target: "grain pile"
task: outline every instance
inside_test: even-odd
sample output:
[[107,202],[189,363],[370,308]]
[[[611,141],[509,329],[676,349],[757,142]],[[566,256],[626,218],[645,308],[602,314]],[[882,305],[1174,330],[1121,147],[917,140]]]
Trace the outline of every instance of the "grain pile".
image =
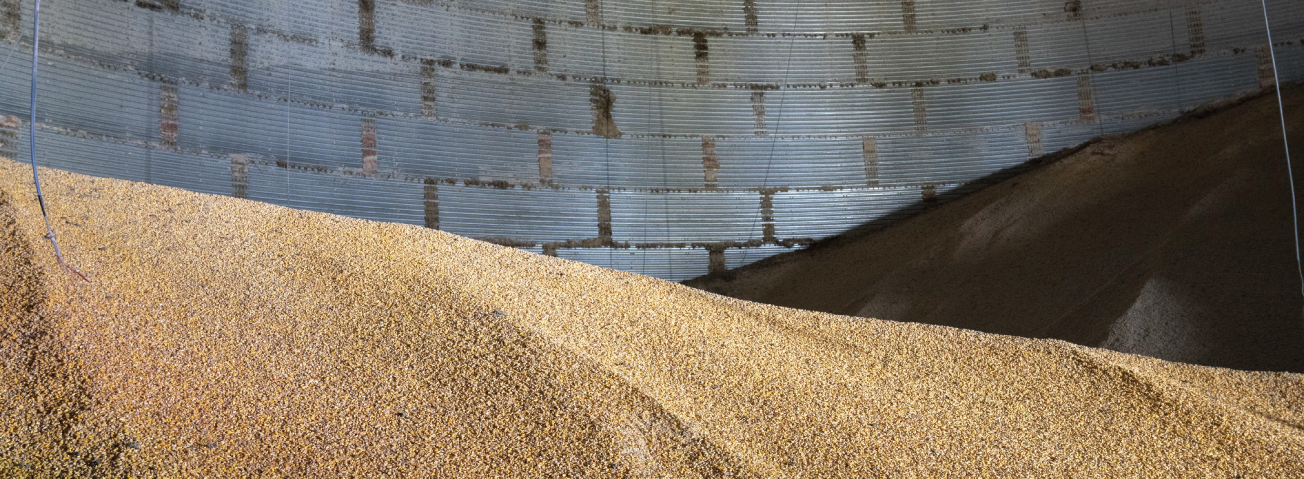
[[0,159],[0,282],[5,288],[0,308],[0,476],[292,477],[745,477],[1200,476],[1283,477],[1304,475],[1304,375],[1226,370],[1179,364],[1050,341],[800,311],[730,299],[662,281],[500,247],[416,227],[362,221],[171,189],[47,170],[42,174],[67,256],[94,281],[89,284],[59,269],[49,254],[26,166]]
[[[688,284],[732,297],[816,311],[949,326],[1028,337],[1051,338],[1176,361],[1249,370],[1304,371],[1304,316],[1292,234],[1291,202],[1276,97],[1269,92],[1238,104],[1197,112],[1175,123],[1121,137],[1109,137],[1061,160],[960,199],[880,232],[845,235],[807,250],[779,256],[725,275],[695,280]],[[1304,159],[1304,85],[1283,89],[1295,157]],[[1304,168],[1296,163],[1296,177],[1304,180]]]

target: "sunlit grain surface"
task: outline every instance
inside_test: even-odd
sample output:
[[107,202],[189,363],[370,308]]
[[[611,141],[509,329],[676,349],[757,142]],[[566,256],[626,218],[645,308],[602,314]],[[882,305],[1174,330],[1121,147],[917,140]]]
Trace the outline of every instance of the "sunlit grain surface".
[[1189,366],[1045,341],[798,311],[738,301],[655,280],[491,245],[416,227],[362,221],[159,187],[45,171],[47,195],[65,253],[91,284],[60,270],[52,258],[24,165],[0,160],[3,318],[0,348],[0,476],[254,476],[573,477],[1157,476],[1288,477],[1304,473],[1304,376],[1245,372]]

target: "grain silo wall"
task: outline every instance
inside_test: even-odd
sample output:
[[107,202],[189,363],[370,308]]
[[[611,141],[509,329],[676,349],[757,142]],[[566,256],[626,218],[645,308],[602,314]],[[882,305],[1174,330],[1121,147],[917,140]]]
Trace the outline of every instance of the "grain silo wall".
[[[76,172],[142,181],[363,218],[421,225],[571,259],[675,280],[748,263],[866,223],[886,224],[1046,154],[1104,134],[1134,130],[1213,101],[1258,90],[1273,83],[1259,1],[981,0],[442,1],[438,0],[45,0],[42,7],[42,69],[37,131],[42,164]],[[0,149],[5,156],[26,155],[31,2],[0,1],[0,115]],[[1271,0],[1270,7],[1283,82],[1304,77],[1304,1]]]

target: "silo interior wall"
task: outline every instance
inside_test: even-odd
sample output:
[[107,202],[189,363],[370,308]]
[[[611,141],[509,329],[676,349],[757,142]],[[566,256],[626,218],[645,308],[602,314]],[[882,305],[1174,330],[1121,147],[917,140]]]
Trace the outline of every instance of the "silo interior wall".
[[[1259,3],[1240,0],[769,1],[437,0],[44,0],[42,7],[42,64],[36,125],[42,164],[82,173],[141,181],[363,218],[420,225],[576,260],[676,280],[746,264],[867,223],[883,225],[1027,164],[1028,160],[1105,134],[1130,131],[1171,118],[1197,106],[1271,86],[1273,72]],[[0,0],[0,115],[0,155],[26,157],[31,2]],[[1304,1],[1270,0],[1281,80],[1304,78]]]

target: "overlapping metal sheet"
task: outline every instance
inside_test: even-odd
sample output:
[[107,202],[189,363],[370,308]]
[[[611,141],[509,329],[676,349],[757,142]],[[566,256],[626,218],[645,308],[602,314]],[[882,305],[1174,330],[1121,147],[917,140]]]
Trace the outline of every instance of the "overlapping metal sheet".
[[[1105,134],[1132,131],[1195,107],[1273,84],[1259,2],[1243,0],[882,0],[639,0],[401,0],[45,0],[38,128],[42,164],[95,175],[124,178],[370,219],[423,225],[547,254],[675,280],[732,268],[865,224],[885,225],[1026,164],[1028,160]],[[0,113],[21,120],[0,139],[3,155],[25,155],[30,2],[0,0]],[[1269,2],[1283,81],[1304,78],[1304,2],[1273,0]]]

